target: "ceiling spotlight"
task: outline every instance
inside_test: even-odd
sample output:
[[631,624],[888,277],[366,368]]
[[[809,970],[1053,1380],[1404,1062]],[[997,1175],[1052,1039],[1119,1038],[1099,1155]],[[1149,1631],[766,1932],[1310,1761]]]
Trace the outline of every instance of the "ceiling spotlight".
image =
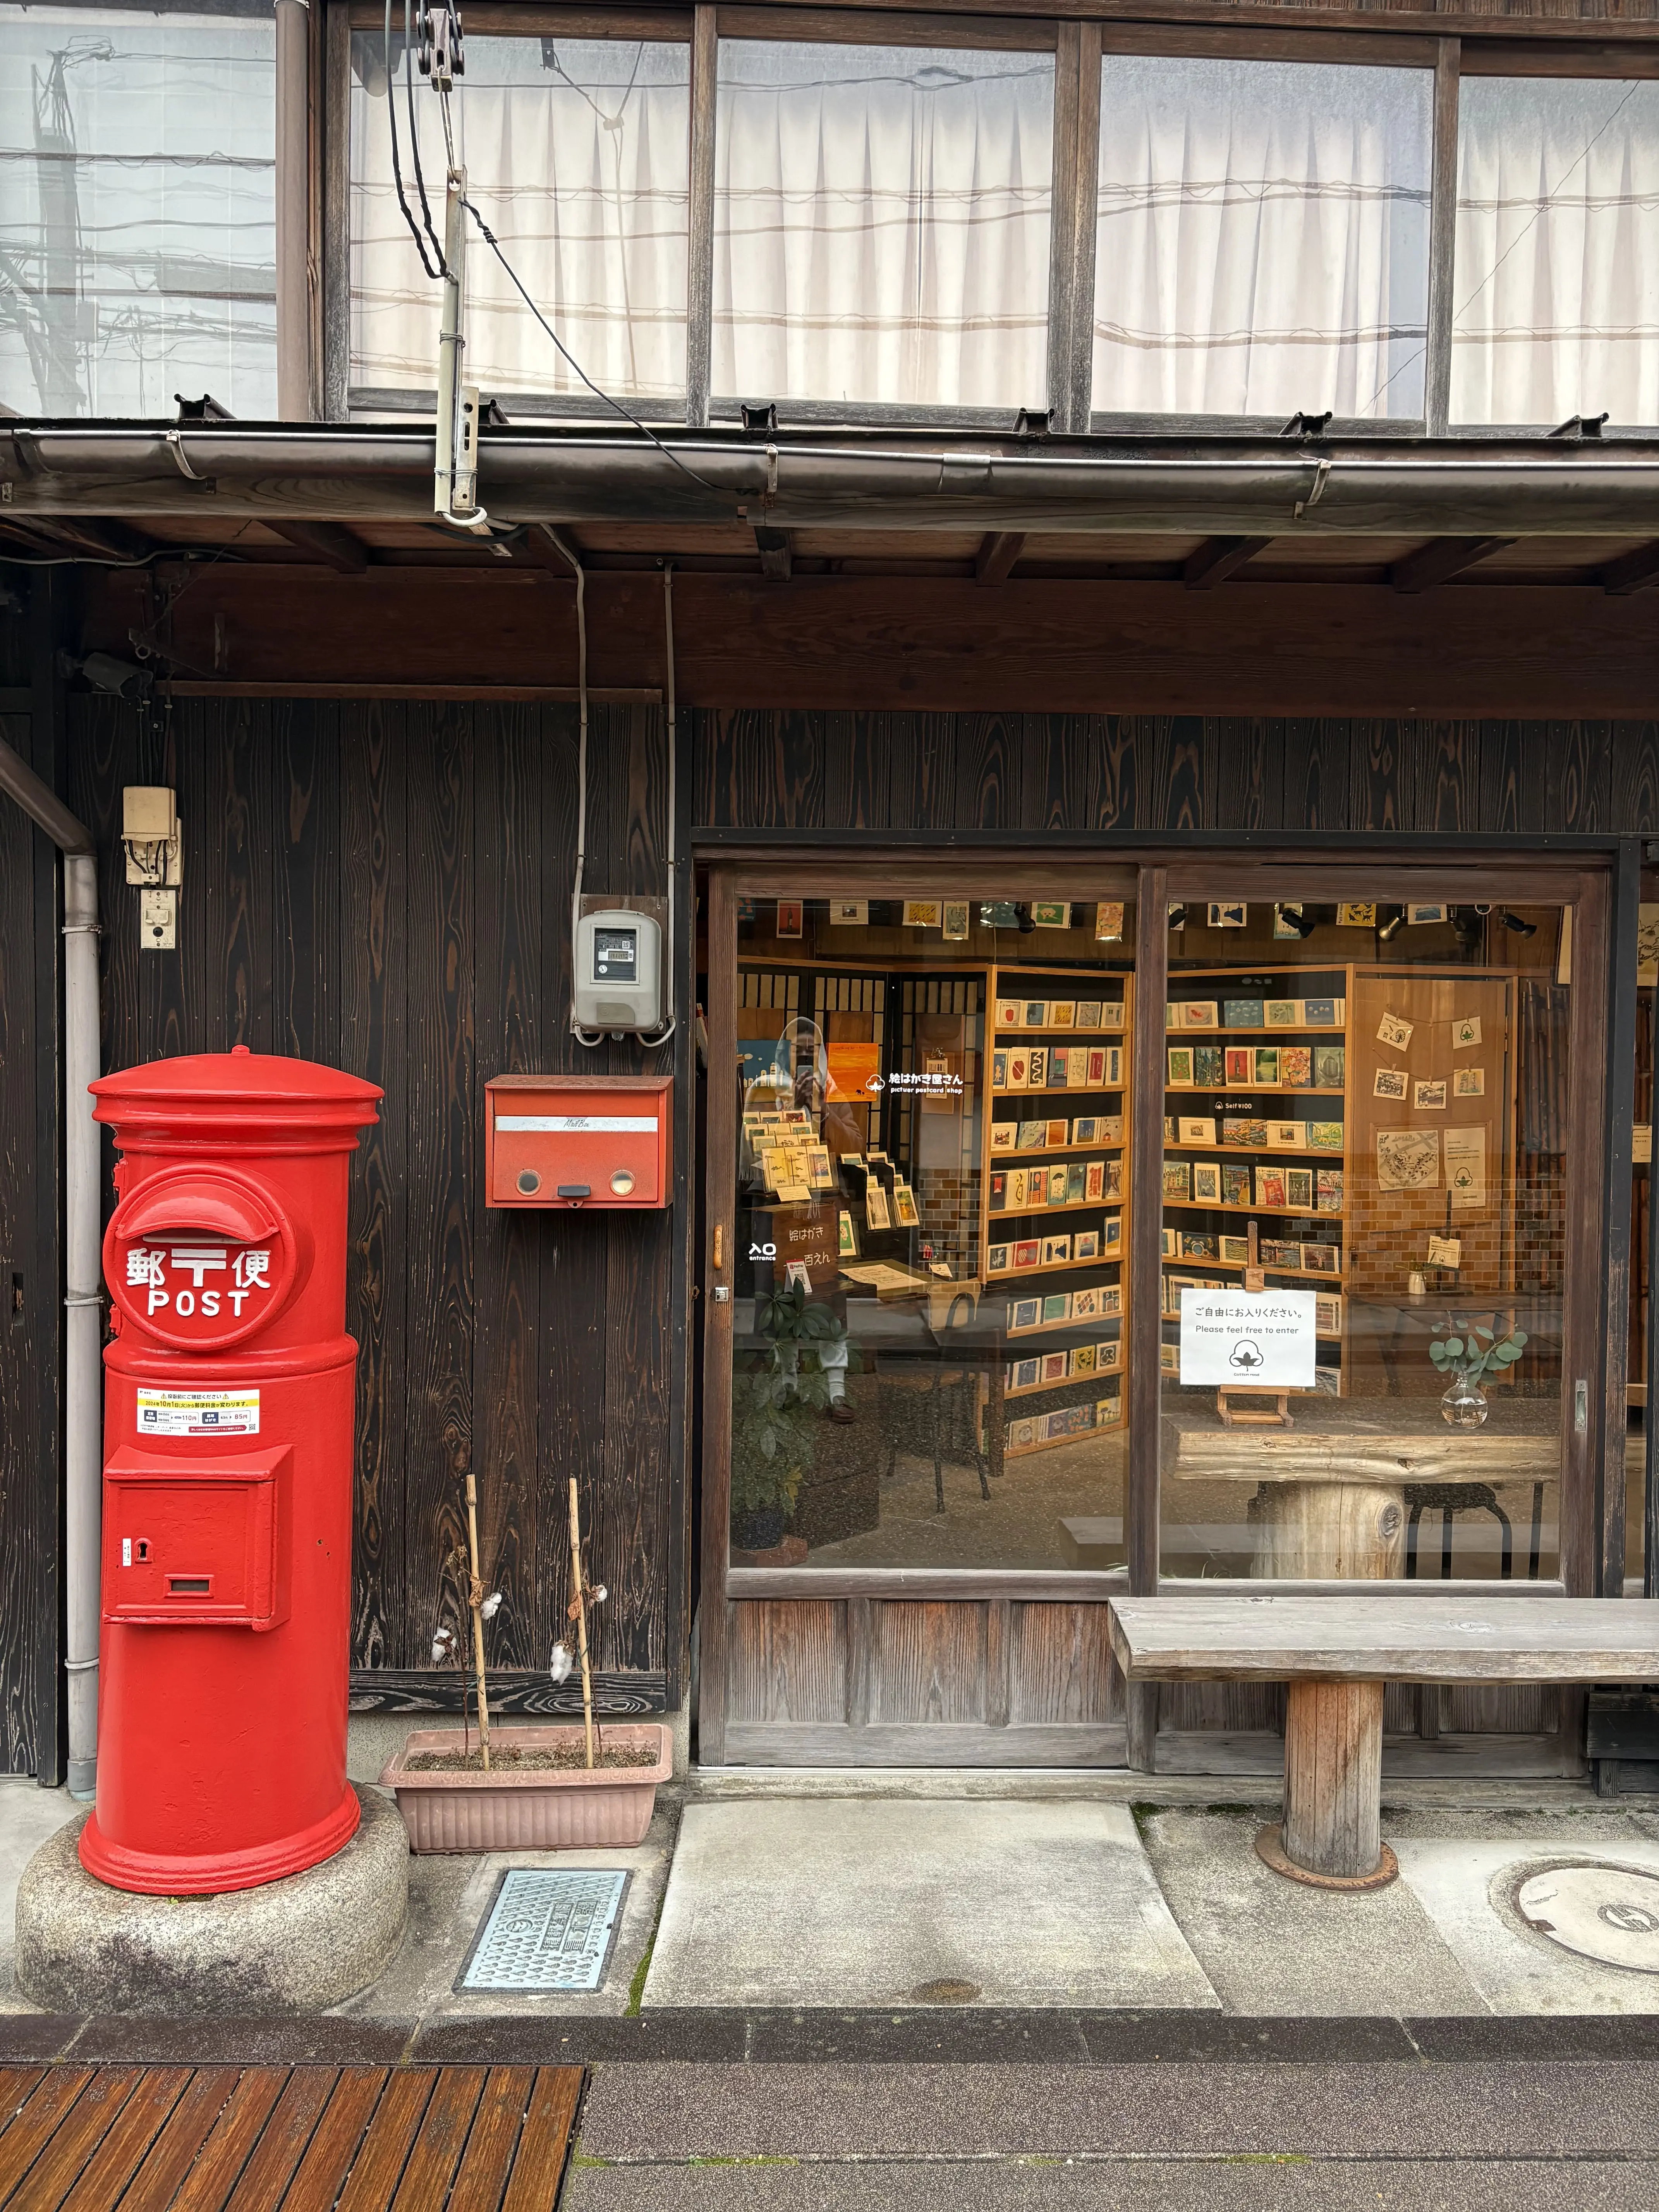
[[1477,909],[1453,907],[1449,914],[1450,924],[1462,950],[1474,952],[1480,946],[1483,936],[1483,919]]
[[1389,920],[1379,927],[1376,933],[1379,941],[1386,943],[1393,939],[1403,925],[1405,919],[1405,908],[1395,908]]
[[1505,929],[1524,939],[1528,939],[1536,934],[1537,925],[1518,916],[1508,908],[1501,910],[1499,920]]
[[1028,902],[1021,902],[1016,906],[1017,927],[1019,933],[1033,933],[1036,927],[1031,905]]
[[1280,904],[1275,908],[1276,919],[1304,939],[1311,937],[1317,927],[1317,923],[1301,906]]
[[1169,909],[1168,925],[1170,929],[1182,929],[1186,926],[1188,908],[1183,902],[1171,904]]

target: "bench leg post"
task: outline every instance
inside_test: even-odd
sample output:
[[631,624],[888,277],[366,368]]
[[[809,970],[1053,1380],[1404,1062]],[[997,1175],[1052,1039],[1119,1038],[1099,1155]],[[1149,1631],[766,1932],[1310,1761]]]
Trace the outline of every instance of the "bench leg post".
[[1393,1856],[1380,1838],[1380,1780],[1384,1691],[1382,1683],[1306,1680],[1288,1686],[1285,1745],[1285,1812],[1282,1832],[1267,1831],[1261,1841],[1261,1856],[1279,1871],[1324,1886],[1363,1887],[1390,1881],[1398,1870]]

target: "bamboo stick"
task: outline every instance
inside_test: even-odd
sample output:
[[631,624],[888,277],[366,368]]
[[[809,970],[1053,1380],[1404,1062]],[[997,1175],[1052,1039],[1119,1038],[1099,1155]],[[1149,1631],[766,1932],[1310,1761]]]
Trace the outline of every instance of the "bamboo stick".
[[593,1723],[586,1614],[587,1588],[582,1564],[580,1512],[577,1480],[573,1476],[569,1482],[569,1518],[574,1595],[571,1605],[578,1625],[578,1646],[582,1682],[586,1766],[591,1770],[595,1765]]
[[465,1482],[470,1565],[470,1606],[472,1620],[482,1765],[484,1771],[490,1771],[489,1721],[487,1695],[482,1605],[483,1594],[479,1571],[476,1480],[470,1465]]

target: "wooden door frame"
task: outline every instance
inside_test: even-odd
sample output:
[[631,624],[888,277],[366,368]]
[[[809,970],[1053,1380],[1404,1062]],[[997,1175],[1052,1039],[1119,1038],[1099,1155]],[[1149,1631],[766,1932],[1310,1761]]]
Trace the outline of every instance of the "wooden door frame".
[[[1162,1067],[1169,933],[1153,922],[1180,898],[1340,899],[1354,890],[1358,867],[1367,895],[1389,902],[1435,897],[1574,906],[1563,1357],[1560,1582],[1514,1589],[1600,1595],[1623,1547],[1624,1432],[1611,1410],[1625,1403],[1626,1331],[1618,1297],[1628,1277],[1628,1222],[1607,1200],[1630,1170],[1634,1066],[1635,883],[1636,839],[1493,838],[1193,838],[906,839],[696,831],[693,853],[708,885],[707,1032],[710,1074],[703,1166],[705,1206],[699,1734],[701,1763],[724,1764],[728,1650],[733,1604],[771,1599],[948,1598],[1103,1602],[1117,1591],[1156,1592],[1160,1525],[1158,1352],[1161,1147],[1132,1148],[1128,1252],[1127,1568],[1101,1571],[732,1568],[728,1556],[737,1092],[717,1072],[735,1065],[738,900],[744,896],[921,896],[993,877],[999,896],[1121,896],[1138,902],[1132,1080],[1136,1120],[1146,1115]],[[1155,1708],[1132,1698],[1127,1719],[1131,1765],[1150,1765]],[[1628,1045],[1629,1079],[1608,1084],[1611,1054]],[[1581,1426],[1565,1377],[1587,1385]],[[1343,1595],[1376,1594],[1389,1586],[1352,1584]]]

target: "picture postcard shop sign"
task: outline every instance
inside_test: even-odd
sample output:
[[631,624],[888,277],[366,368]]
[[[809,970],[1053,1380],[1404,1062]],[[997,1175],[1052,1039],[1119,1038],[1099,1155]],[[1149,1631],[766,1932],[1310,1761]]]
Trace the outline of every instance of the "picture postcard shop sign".
[[1225,1289],[1183,1288],[1181,1292],[1180,1381],[1183,1386],[1252,1387],[1269,1389],[1311,1390],[1316,1387],[1316,1293],[1274,1290],[1256,1293]]

